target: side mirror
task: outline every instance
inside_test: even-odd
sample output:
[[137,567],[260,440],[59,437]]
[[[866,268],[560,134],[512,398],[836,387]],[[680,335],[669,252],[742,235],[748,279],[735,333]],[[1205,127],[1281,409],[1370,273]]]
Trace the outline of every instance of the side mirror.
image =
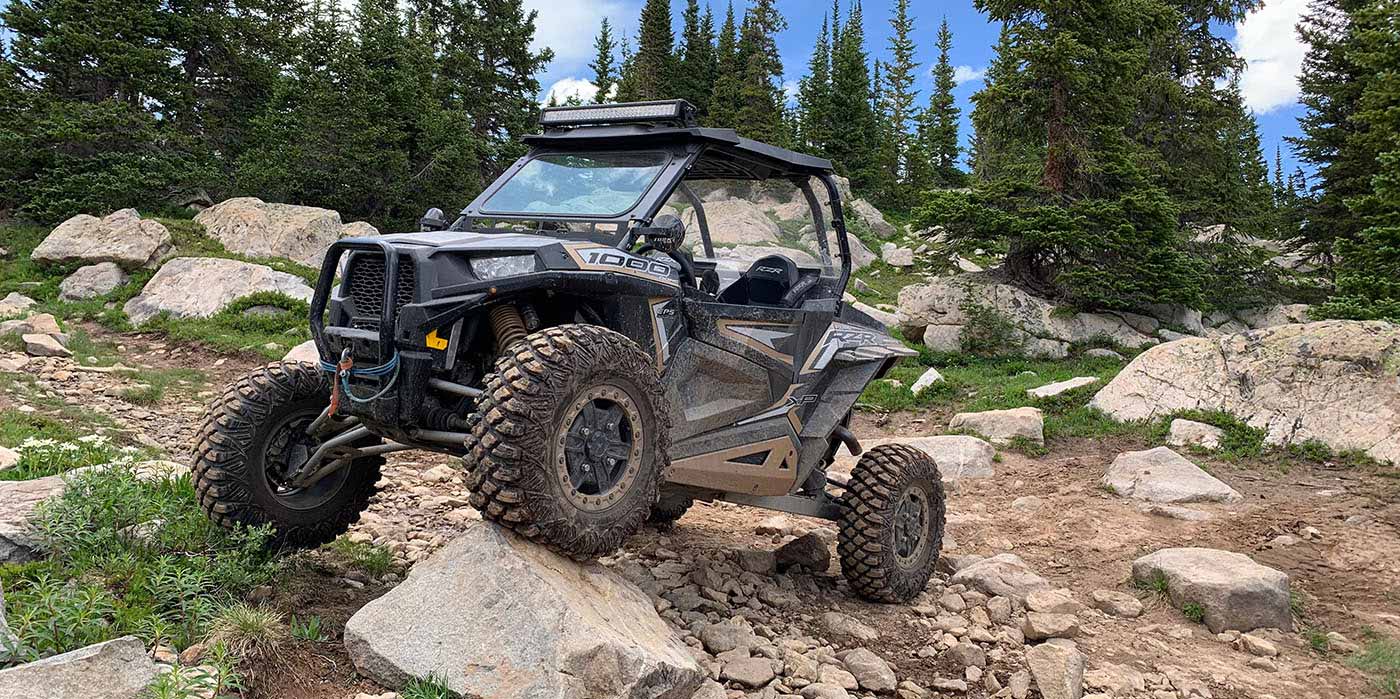
[[684,241],[685,235],[685,225],[677,216],[670,214],[661,214],[654,219],[651,226],[639,228],[636,232],[659,251],[669,253],[680,249]]
[[419,221],[421,232],[428,232],[444,230],[448,227],[448,222],[444,219],[444,215],[441,209],[435,207],[429,209]]

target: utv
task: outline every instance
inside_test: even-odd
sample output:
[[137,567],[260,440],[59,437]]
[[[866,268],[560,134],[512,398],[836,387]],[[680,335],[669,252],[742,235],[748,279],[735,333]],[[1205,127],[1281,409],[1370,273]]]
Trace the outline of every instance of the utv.
[[[529,150],[449,224],[435,208],[421,220],[421,233],[340,240],[325,255],[311,305],[311,330],[321,363],[275,363],[239,379],[209,409],[200,433],[193,471],[202,508],[222,526],[271,525],[280,546],[319,546],[344,532],[367,508],[387,452],[421,449],[459,455],[472,504],[484,517],[571,556],[586,558],[611,553],[646,521],[673,522],[696,500],[719,500],[837,521],[840,564],[853,590],[874,601],[903,602],[923,590],[940,552],[946,507],[936,463],[919,450],[893,444],[870,449],[847,476],[827,472],[840,446],[862,453],[847,424],[861,390],[911,351],[842,300],[852,266],[840,195],[829,161],[740,137],[733,130],[698,127],[688,102],[657,102],[543,109],[540,134],[525,138]],[[744,269],[717,258],[706,216],[720,189],[762,199],[785,187],[810,213],[810,251],[776,247]]]

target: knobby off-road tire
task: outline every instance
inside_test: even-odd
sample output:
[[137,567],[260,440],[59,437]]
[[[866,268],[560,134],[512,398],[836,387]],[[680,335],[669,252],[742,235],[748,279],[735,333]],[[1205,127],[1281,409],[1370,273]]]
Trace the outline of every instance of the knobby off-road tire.
[[[332,375],[309,363],[285,362],[258,368],[234,382],[208,406],[198,438],[192,472],[199,503],[211,520],[227,529],[270,524],[274,528],[273,546],[313,547],[332,541],[358,520],[373,495],[384,459],[378,456],[360,458],[305,491],[280,487],[267,472],[317,443],[302,441],[306,426],[329,404]],[[371,437],[365,443],[377,443],[379,439]]]
[[683,516],[694,503],[693,498],[685,495],[665,492],[664,486],[656,504],[652,509],[647,522],[664,528],[671,526]]
[[[649,516],[667,472],[671,420],[654,360],[624,335],[599,326],[564,325],[535,332],[509,347],[498,359],[478,405],[478,416],[466,441],[464,463],[473,506],[489,519],[574,558],[585,559],[614,552]],[[603,453],[628,456],[606,472],[591,467],[602,460],[594,440],[611,440]],[[598,431],[585,436],[595,423]]]
[[[941,550],[946,511],[945,494],[937,464],[925,453],[908,445],[890,444],[873,447],[863,455],[853,470],[848,487],[840,500],[844,511],[839,523],[837,547],[844,575],[856,594],[872,601],[891,603],[907,602],[925,589]],[[917,540],[911,540],[910,534],[917,534]]]

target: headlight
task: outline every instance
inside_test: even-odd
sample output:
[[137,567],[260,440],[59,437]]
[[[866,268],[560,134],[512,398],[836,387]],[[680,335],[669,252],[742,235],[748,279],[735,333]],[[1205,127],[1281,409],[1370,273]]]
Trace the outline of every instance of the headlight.
[[536,258],[532,255],[510,255],[508,256],[471,258],[471,267],[473,272],[479,279],[486,280],[524,274],[537,271]]

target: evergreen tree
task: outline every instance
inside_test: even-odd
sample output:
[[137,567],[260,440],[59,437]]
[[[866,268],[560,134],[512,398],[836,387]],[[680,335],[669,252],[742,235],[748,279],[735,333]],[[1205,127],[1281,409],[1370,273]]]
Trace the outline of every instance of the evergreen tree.
[[721,26],[717,46],[717,73],[709,105],[708,123],[713,126],[731,128],[737,127],[739,121],[741,78],[741,60],[738,33],[732,0],[727,7],[725,20]]
[[933,71],[934,83],[928,106],[919,116],[918,138],[925,161],[921,164],[919,185],[921,189],[934,185],[946,187],[960,185],[965,177],[956,165],[960,150],[958,135],[960,113],[952,91],[956,85],[950,55],[952,37],[946,18],[941,23],[937,42],[939,56]]
[[866,50],[861,9],[857,3],[852,9],[843,26],[835,22],[832,62],[831,123],[841,131],[828,146],[827,151],[838,171],[850,178],[853,188],[858,191],[871,191],[879,178],[878,148],[879,122],[871,104],[873,89]]
[[599,31],[594,43],[595,55],[593,62],[588,65],[593,74],[593,84],[599,89],[594,99],[594,103],[603,103],[609,101],[609,94],[618,80],[618,69],[615,63],[616,44],[613,38],[609,20],[605,16],[601,23]]
[[742,70],[742,79],[739,89],[738,129],[741,134],[757,140],[782,145],[790,141],[785,122],[785,101],[781,83],[783,67],[774,36],[788,27],[786,21],[776,8],[776,0],[756,0],[746,13],[740,30],[739,53]]
[[670,0],[647,0],[641,11],[637,50],[628,68],[629,74],[624,82],[627,91],[618,95],[619,102],[675,98],[679,94],[678,71],[674,49],[675,38],[671,18]]
[[702,18],[697,0],[688,0],[683,16],[683,25],[681,54],[676,96],[685,99],[695,106],[702,117],[708,113],[710,95],[713,91],[717,66],[714,41],[713,17],[708,8]]
[[886,183],[877,194],[880,202],[891,208],[906,210],[912,205],[913,185],[911,174],[913,160],[919,157],[913,128],[915,113],[913,84],[919,64],[914,59],[914,44],[912,36],[915,21],[909,15],[909,0],[896,0],[890,23],[892,31],[889,41],[889,62],[885,64],[878,102],[885,132],[882,148],[882,178]]
[[800,80],[798,94],[798,115],[797,124],[798,144],[807,151],[824,156],[834,133],[830,112],[831,106],[831,77],[830,70],[831,56],[830,17],[824,17],[818,39],[808,64],[807,74]]
[[972,115],[975,148],[972,152],[972,170],[977,180],[987,183],[1000,179],[1024,181],[1040,170],[1043,154],[1043,132],[1038,132],[1027,111],[1028,104],[1020,98],[1017,75],[1019,68],[1012,21],[1002,22],[993,58],[984,75],[982,89],[971,98],[974,104]]

